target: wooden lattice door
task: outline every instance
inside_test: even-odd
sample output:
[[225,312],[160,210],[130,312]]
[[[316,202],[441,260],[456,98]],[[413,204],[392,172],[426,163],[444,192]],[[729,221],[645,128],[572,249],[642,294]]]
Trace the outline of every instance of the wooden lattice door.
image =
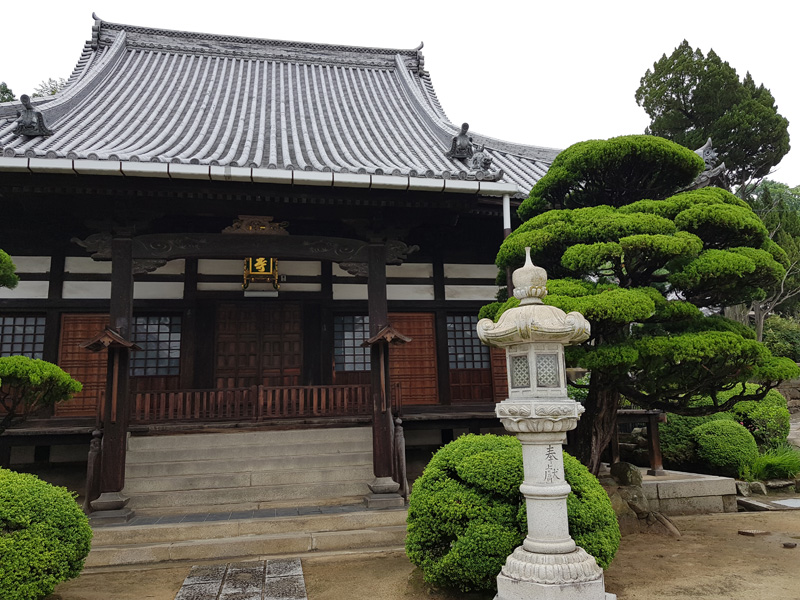
[[434,313],[389,313],[389,320],[392,326],[401,333],[412,338],[412,342],[407,344],[391,345],[390,350],[390,377],[392,382],[401,384],[403,405],[434,405],[439,403],[438,390]]
[[215,382],[218,389],[263,385],[274,387],[300,385],[302,366],[302,319],[299,305],[287,303],[223,303],[218,306],[216,325]]
[[55,404],[55,415],[61,417],[95,416],[100,399],[105,391],[108,355],[106,351],[92,352],[79,346],[98,335],[108,324],[110,317],[106,314],[63,314],[61,324],[61,330],[58,365],[83,385],[82,391],[66,402]]

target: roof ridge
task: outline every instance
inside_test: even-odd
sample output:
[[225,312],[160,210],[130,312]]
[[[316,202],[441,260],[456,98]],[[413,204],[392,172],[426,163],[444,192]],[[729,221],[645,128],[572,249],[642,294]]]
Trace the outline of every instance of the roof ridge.
[[302,48],[314,50],[344,51],[367,54],[377,54],[391,56],[398,54],[411,57],[417,57],[419,52],[417,48],[411,49],[396,49],[362,46],[281,40],[199,32],[195,32],[129,25],[99,20],[101,28],[117,31],[126,31],[130,33],[156,35],[165,35],[171,37],[254,44],[265,46],[292,48]]

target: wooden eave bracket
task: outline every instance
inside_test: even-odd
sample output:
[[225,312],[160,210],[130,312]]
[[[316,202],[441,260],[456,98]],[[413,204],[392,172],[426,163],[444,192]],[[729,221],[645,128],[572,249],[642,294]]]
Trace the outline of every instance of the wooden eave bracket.
[[393,344],[399,344],[411,342],[412,338],[404,335],[394,329],[390,324],[382,328],[376,335],[361,343],[361,347],[368,347],[378,343]]
[[80,347],[87,349],[93,352],[98,352],[111,347],[124,348],[128,348],[132,350],[141,350],[142,348],[133,342],[127,340],[119,334],[116,330],[106,326],[103,331],[98,335],[84,343],[80,344]]

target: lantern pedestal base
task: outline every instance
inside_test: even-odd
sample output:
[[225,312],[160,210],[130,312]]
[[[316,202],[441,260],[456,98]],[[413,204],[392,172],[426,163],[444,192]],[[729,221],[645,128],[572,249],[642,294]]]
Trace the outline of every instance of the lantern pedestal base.
[[519,546],[508,558],[505,565],[497,578],[498,590],[495,600],[615,600],[616,596],[605,592],[603,573],[593,557],[579,547],[574,551],[562,554],[546,554],[530,552]]

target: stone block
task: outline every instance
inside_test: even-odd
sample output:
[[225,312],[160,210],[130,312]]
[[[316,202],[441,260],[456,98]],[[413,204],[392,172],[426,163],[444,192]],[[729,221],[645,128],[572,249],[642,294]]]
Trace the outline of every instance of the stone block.
[[604,591],[604,581],[603,577],[591,582],[572,584],[542,584],[530,581],[515,580],[500,574],[497,579],[498,585],[498,593],[494,600],[529,600],[533,599],[540,600],[616,600],[616,595],[608,594]]
[[727,495],[723,496],[722,495],[723,509],[724,512],[729,513],[737,512],[738,510],[737,496],[733,495]]
[[397,526],[371,530],[358,530],[334,532],[322,532],[312,534],[312,549],[318,551],[347,550],[354,550],[371,547],[392,547],[403,546],[405,542],[406,526]]
[[659,512],[668,515],[687,515],[725,512],[725,506],[723,502],[723,497],[721,496],[709,496],[666,498],[661,498],[659,502]]
[[276,577],[267,579],[264,588],[263,600],[305,600],[306,592],[303,575],[290,575],[292,576]]
[[681,481],[667,481],[658,483],[658,496],[661,499],[678,498],[687,498],[707,496],[718,496],[736,494],[735,480],[730,478],[722,477],[704,476],[706,477],[689,479]]
[[266,561],[266,577],[278,577],[299,575],[303,574],[301,561],[298,557],[291,559],[271,559]]
[[181,542],[170,545],[169,552],[169,560],[214,560],[250,556],[261,556],[304,553],[311,550],[311,535],[300,533],[295,535],[277,536],[253,536],[212,540],[204,540]]
[[218,522],[183,523],[167,525],[136,526],[103,528],[95,528],[92,543],[93,547],[128,544],[141,544],[164,543],[197,539],[208,539],[230,537],[239,535],[240,521],[220,521]]
[[124,547],[120,546],[92,548],[85,562],[85,567],[99,567],[142,564],[166,562],[170,560],[170,549],[168,544],[159,545]]
[[391,493],[381,494],[372,493],[365,495],[364,499],[366,507],[370,509],[383,509],[400,508],[404,507],[405,503],[404,499],[398,494]]

